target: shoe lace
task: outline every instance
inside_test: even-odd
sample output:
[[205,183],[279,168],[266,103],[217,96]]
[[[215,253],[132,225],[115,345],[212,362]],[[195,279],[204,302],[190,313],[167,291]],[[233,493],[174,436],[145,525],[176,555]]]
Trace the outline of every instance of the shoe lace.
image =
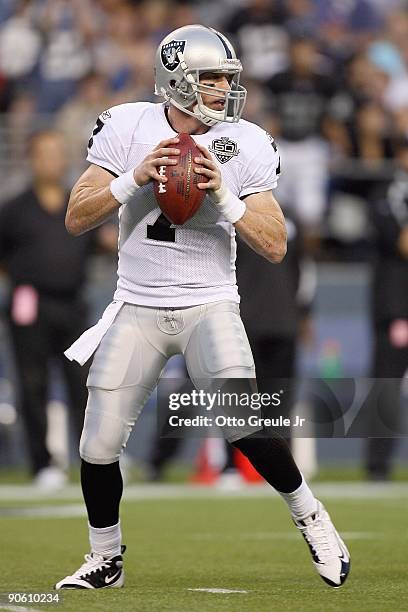
[[304,536],[308,543],[314,550],[320,561],[323,562],[328,559],[333,555],[333,546],[334,544],[332,532],[324,517],[320,516],[316,516],[313,521],[302,528]]
[[73,575],[73,577],[78,578],[92,574],[101,569],[109,567],[109,560],[106,560],[103,556],[93,553],[84,555],[85,562]]

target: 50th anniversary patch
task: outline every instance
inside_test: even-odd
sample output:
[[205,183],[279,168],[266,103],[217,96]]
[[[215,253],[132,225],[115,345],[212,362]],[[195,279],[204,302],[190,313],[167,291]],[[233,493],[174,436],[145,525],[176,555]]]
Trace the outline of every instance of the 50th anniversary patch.
[[219,161],[219,162],[223,164],[227,162],[234,157],[238,155],[240,151],[236,142],[232,140],[228,137],[221,137],[221,138],[213,140],[211,145],[208,150],[213,153]]

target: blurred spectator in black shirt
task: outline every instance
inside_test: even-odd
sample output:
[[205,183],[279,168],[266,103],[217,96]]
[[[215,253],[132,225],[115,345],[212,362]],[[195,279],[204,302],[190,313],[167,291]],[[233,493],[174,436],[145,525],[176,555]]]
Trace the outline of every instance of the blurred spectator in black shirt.
[[[373,361],[373,378],[389,378],[381,409],[394,430],[398,432],[401,416],[401,379],[408,372],[408,139],[404,138],[397,146],[397,160],[399,168],[394,179],[385,191],[372,202],[372,220],[376,233],[376,261],[374,271],[372,303],[372,311],[375,341]],[[390,478],[392,457],[395,446],[395,439],[372,438],[368,440],[366,451],[366,468],[369,478],[377,480],[384,480]],[[379,416],[372,414],[373,419]]]
[[290,47],[290,65],[287,70],[276,75],[267,82],[271,98],[271,110],[276,122],[275,136],[281,153],[283,170],[277,191],[278,197],[285,211],[292,210],[303,225],[308,235],[318,235],[326,205],[328,181],[328,146],[324,139],[324,123],[330,114],[330,108],[337,89],[336,82],[322,68],[318,45],[312,33],[299,31],[294,34]]
[[223,26],[221,30],[231,35],[236,47],[237,55],[242,61],[246,77],[265,81],[275,74],[286,68],[288,61],[287,57],[288,35],[284,26],[287,13],[282,2],[278,0],[251,0],[247,6],[237,8],[237,10]]
[[367,161],[380,161],[391,158],[393,153],[391,136],[388,119],[382,107],[378,104],[374,102],[370,102],[363,105],[358,108],[351,126],[350,133],[350,147],[351,157]]
[[381,105],[377,102],[369,100],[356,106],[355,110],[344,125],[343,153],[348,154],[337,166],[332,178],[332,189],[338,191],[359,196],[368,202],[372,195],[381,185],[388,184],[393,170],[392,162],[393,156],[393,134],[389,119]]
[[12,85],[9,79],[0,71],[0,113],[4,113],[8,111],[12,100],[12,93],[13,95]]
[[53,466],[46,445],[46,409],[50,362],[55,358],[60,360],[67,387],[69,407],[76,433],[79,440],[87,397],[86,388],[86,369],[63,358],[63,351],[88,327],[87,308],[82,296],[85,278],[86,262],[93,238],[91,233],[75,239],[67,233],[64,222],[68,196],[64,183],[66,171],[66,157],[62,137],[56,132],[48,130],[32,136],[29,146],[29,159],[32,172],[32,182],[27,191],[0,207],[0,259],[10,282],[10,299],[6,314],[16,362],[18,390],[32,473],[39,485],[51,487],[63,484],[65,475],[57,466]]
[[395,128],[382,102],[386,80],[365,54],[357,54],[347,66],[345,83],[336,100],[336,112],[331,121],[330,138],[336,152],[333,158],[330,188],[329,213],[326,220],[330,238],[326,243],[326,248],[341,249],[343,258],[366,258],[370,240],[369,231],[369,206],[374,194],[390,182],[394,173],[393,156],[393,135]]
[[[305,256],[300,224],[290,215],[285,215],[288,237],[288,249],[284,260],[277,266],[260,257],[242,241],[239,241],[237,271],[237,282],[242,299],[240,309],[254,357],[258,385],[261,392],[268,391],[276,378],[293,378],[295,371],[296,344],[299,338],[306,330],[310,330],[310,321],[309,317],[316,284],[313,264],[309,264]],[[254,283],[254,270],[256,270],[256,280]]]

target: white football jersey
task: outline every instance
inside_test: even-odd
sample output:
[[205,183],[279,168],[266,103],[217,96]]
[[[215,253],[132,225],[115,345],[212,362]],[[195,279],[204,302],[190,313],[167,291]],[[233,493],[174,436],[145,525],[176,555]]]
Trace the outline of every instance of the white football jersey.
[[[155,199],[152,182],[137,190],[133,199],[119,208],[119,246],[118,281],[114,299],[146,306],[163,307],[184,307],[229,299],[239,303],[235,272],[236,247],[235,229],[218,211],[207,195],[198,212],[182,226],[173,226],[162,214]],[[168,122],[165,112],[165,104],[142,103],[121,104],[104,112],[98,119],[88,146],[88,161],[106,169],[117,176],[137,167],[159,142],[177,135]],[[255,124],[241,120],[235,124],[220,123],[209,129],[206,134],[192,136],[196,141],[209,149],[219,166],[223,179],[233,193],[239,197],[275,188],[280,170],[278,153],[272,137]]]

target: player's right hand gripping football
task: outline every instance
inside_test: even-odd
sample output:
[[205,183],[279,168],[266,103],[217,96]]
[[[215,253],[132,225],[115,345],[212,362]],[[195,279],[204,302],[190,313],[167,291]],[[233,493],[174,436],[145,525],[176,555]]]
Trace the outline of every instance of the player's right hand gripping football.
[[146,184],[152,179],[163,183],[167,181],[167,177],[160,174],[158,169],[160,166],[173,165],[177,164],[178,160],[173,157],[171,158],[168,156],[176,156],[180,154],[180,149],[174,148],[179,141],[179,137],[173,137],[162,141],[154,148],[150,154],[146,156],[139,166],[134,169],[134,179],[138,186],[142,186]]

